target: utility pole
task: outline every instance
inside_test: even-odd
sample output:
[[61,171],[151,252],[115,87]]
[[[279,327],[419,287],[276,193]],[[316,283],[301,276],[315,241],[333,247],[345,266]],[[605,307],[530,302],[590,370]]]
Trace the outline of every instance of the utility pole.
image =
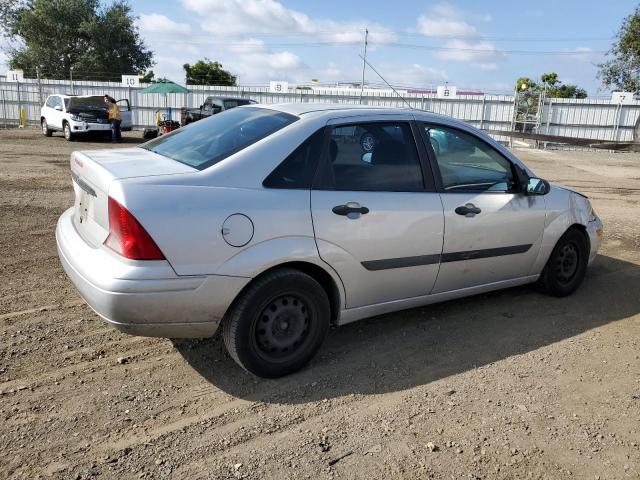
[[41,83],[40,70],[39,66],[36,67],[36,72],[38,87],[39,98],[40,106],[44,105],[43,104],[42,87]]
[[368,30],[365,26],[364,47],[363,58],[362,79],[360,96],[360,100],[359,103],[362,104],[363,92],[364,88],[365,76],[366,61],[366,57],[368,38]]
[[73,66],[71,66],[69,71],[70,75],[70,83],[71,95],[74,95],[74,91],[73,76]]

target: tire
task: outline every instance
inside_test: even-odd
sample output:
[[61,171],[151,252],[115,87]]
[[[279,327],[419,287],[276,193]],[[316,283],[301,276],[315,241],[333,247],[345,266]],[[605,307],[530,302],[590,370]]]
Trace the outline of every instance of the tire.
[[43,134],[47,137],[51,137],[53,132],[48,127],[48,126],[47,122],[45,118],[42,118],[41,121],[41,126]]
[[313,357],[321,346],[328,330],[330,318],[330,306],[328,297],[321,285],[313,278],[297,270],[284,268],[269,273],[255,281],[234,303],[225,318],[223,326],[223,340],[230,355],[242,368],[260,377],[275,378],[290,374],[304,367]]
[[74,136],[71,130],[70,126],[68,122],[64,122],[63,125],[63,130],[64,136],[67,141],[72,141],[74,140]]
[[588,262],[589,251],[587,239],[583,233],[573,227],[565,233],[556,244],[536,284],[536,288],[544,293],[558,297],[568,296],[575,291],[582,282],[585,276]]

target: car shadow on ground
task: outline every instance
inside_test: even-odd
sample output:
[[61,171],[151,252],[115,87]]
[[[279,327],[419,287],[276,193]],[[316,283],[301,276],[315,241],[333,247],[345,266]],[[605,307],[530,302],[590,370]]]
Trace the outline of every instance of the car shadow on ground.
[[175,346],[189,364],[211,384],[229,394],[243,399],[273,403],[303,403],[352,394],[377,394],[408,389],[514,356],[526,353],[618,320],[622,320],[640,312],[640,265],[606,256],[599,256],[590,268],[583,284],[573,295],[563,298],[554,298],[537,293],[529,287],[519,287],[377,317],[340,327],[331,332],[316,358],[303,370],[290,376],[274,380],[261,379],[245,372],[227,355],[220,335],[204,340],[174,341]]

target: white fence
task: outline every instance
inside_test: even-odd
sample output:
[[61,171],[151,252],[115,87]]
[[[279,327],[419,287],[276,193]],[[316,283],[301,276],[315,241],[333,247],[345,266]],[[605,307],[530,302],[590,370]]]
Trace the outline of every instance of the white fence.
[[584,138],[613,141],[627,141],[640,140],[640,138],[635,138],[634,131],[637,128],[640,116],[640,101],[634,100],[632,104],[626,105],[612,103],[607,99],[552,99],[545,100],[541,113],[538,133],[578,138]]
[[[50,93],[63,93],[81,95],[99,95],[108,94],[117,99],[129,98],[132,108],[134,129],[155,124],[156,111],[166,112],[166,106],[173,107],[173,119],[179,119],[179,107],[197,107],[210,95],[239,97],[252,99],[263,104],[288,102],[360,104],[360,92],[337,92],[329,89],[295,90],[284,93],[273,93],[266,87],[189,86],[189,94],[140,94],[141,88],[124,87],[120,83],[59,80],[26,80],[22,84],[0,81],[0,125],[10,126],[18,123],[20,106],[25,107],[28,123],[38,124],[40,119],[40,107]],[[616,141],[630,141],[634,139],[634,130],[640,116],[640,101],[635,100],[629,105],[612,104],[609,100],[595,99],[570,100],[566,99],[545,99],[533,132],[555,135]],[[377,92],[365,91],[361,103],[374,106],[408,106],[450,116],[467,122],[479,128],[510,131],[514,129],[514,99],[512,95],[469,95],[452,99],[439,99],[433,94],[403,93],[404,100],[386,91]],[[502,136],[497,136],[497,140],[507,140]]]

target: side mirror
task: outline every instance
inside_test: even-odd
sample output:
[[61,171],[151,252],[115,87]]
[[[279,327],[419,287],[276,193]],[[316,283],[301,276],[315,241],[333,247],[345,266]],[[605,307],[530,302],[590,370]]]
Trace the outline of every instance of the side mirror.
[[546,195],[550,190],[550,184],[545,180],[538,178],[534,177],[530,177],[524,187],[525,193],[527,195]]
[[57,111],[62,111],[62,107],[59,105],[57,105],[53,108]]

